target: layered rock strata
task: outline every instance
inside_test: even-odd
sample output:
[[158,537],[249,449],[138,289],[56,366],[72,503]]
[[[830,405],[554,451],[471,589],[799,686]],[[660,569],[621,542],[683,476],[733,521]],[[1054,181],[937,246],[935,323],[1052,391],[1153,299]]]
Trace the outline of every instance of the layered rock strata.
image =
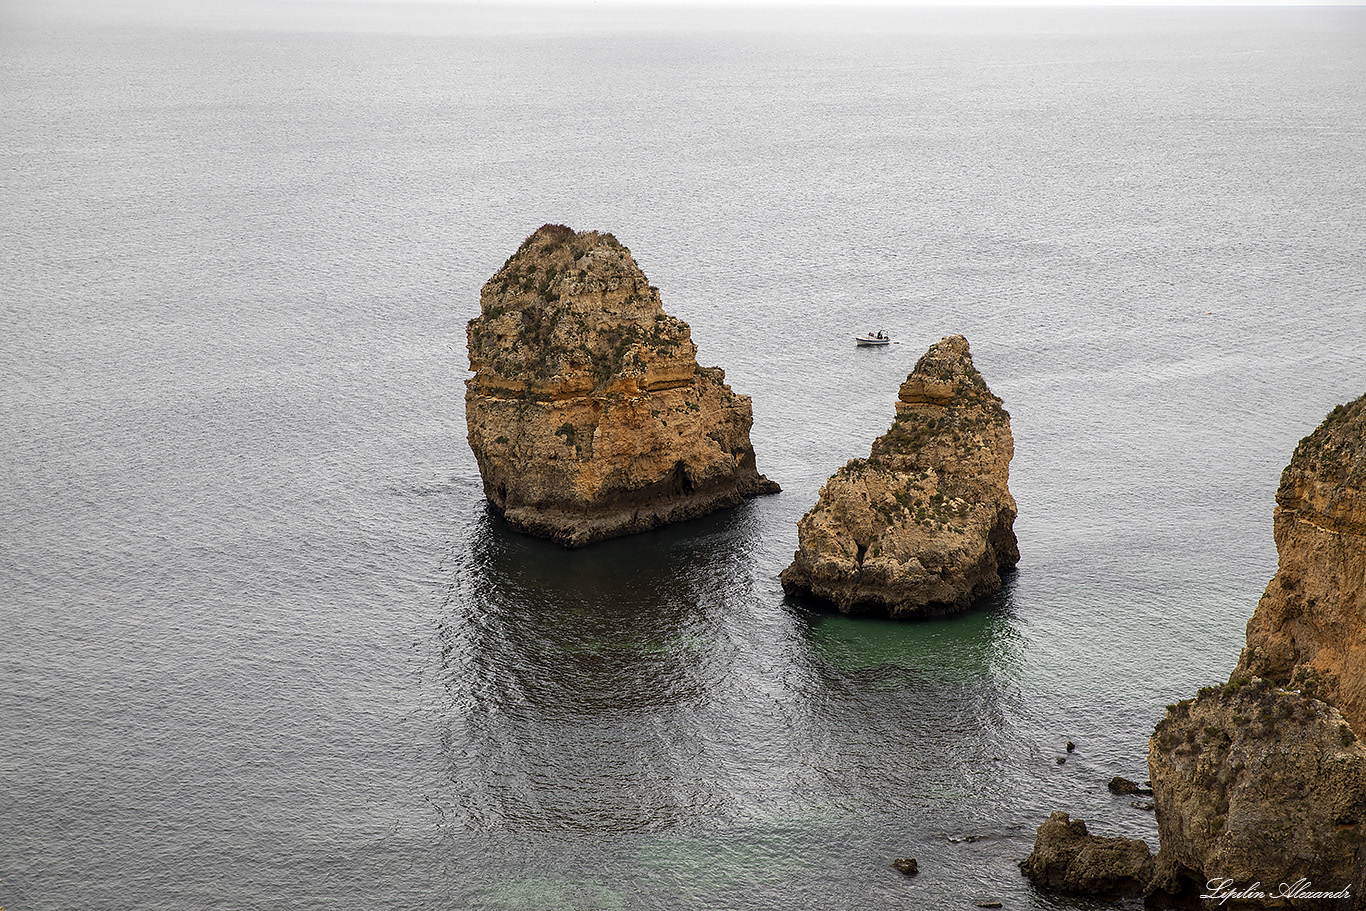
[[1278,568],[1247,626],[1247,645],[1240,658],[1236,676],[1260,676],[1285,686],[1300,672],[1313,671],[1323,698],[1335,705],[1357,732],[1366,730],[1366,430],[1366,400],[1364,396],[1349,404],[1336,407],[1319,427],[1299,444],[1280,480],[1274,513],[1274,534],[1278,552]]
[[874,610],[902,619],[959,610],[1001,587],[1000,572],[1019,562],[1013,527],[1017,506],[1007,487],[1013,443],[1008,415],[973,364],[967,340],[957,334],[931,346],[899,389],[894,423],[873,445],[869,458],[850,460],[825,483],[815,506],[798,524],[799,548],[781,578],[787,592],[808,592],[833,603],[843,612]]
[[1334,409],[1313,433],[1301,441],[1281,478],[1273,517],[1279,565],[1247,628],[1247,644],[1227,684],[1202,690],[1197,697],[1171,705],[1151,737],[1148,758],[1160,844],[1146,892],[1151,903],[1194,902],[1203,894],[1209,907],[1366,909],[1366,746],[1360,741],[1366,711],[1366,396]]
[[1171,707],[1150,741],[1149,766],[1154,788],[1160,847],[1153,890],[1187,895],[1215,878],[1274,887],[1306,880],[1313,885],[1280,905],[1267,899],[1262,907],[1290,907],[1307,900],[1305,890],[1340,895],[1337,899],[1319,898],[1316,907],[1366,908],[1366,749],[1358,739],[1366,716],[1366,428],[1365,397],[1335,409],[1313,433],[1301,441],[1281,478],[1273,517],[1279,565],[1248,626],[1246,646],[1228,684]]
[[532,234],[481,289],[481,314],[466,327],[472,377],[465,390],[468,440],[479,466],[486,496],[515,529],[575,546],[695,517],[779,488],[758,472],[749,433],[753,421],[750,398],[732,392],[721,369],[699,367],[688,324],[663,312],[658,288],[652,287],[626,248],[610,235],[547,224]]

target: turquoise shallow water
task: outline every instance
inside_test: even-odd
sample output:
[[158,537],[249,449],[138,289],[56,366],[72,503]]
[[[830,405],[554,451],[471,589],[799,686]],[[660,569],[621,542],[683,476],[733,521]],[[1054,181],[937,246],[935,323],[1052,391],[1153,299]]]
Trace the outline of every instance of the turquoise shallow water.
[[[0,35],[0,189],[0,630],[0,904],[10,909],[133,908],[768,909],[961,908],[988,896],[1014,907],[1072,907],[1028,888],[1015,869],[1048,811],[1066,809],[1104,832],[1153,839],[1153,818],[1104,790],[1111,775],[1143,779],[1147,737],[1165,705],[1227,675],[1275,558],[1270,516],[1277,479],[1297,440],[1366,385],[1365,195],[1357,157],[1366,128],[1361,10],[900,14],[730,23],[558,14],[510,25],[487,12],[321,5],[156,15],[6,7]],[[485,506],[463,428],[464,333],[482,283],[533,228],[550,221],[615,232],[736,390],[753,396],[759,467],[785,489],[722,515],[573,552],[510,533]],[[1002,593],[966,616],[913,625],[837,617],[784,597],[777,580],[822,480],[887,428],[896,388],[925,347],[952,331],[967,334],[978,366],[1012,414],[1021,563]],[[901,345],[855,351],[850,334],[886,328]],[[899,855],[921,861],[915,881],[889,869]]]

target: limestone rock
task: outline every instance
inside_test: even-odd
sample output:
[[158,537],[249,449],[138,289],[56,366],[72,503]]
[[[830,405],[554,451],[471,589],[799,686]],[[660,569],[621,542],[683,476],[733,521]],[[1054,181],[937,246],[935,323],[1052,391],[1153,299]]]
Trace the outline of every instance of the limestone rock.
[[[1366,717],[1366,396],[1332,411],[1322,425],[1300,443],[1282,475],[1273,519],[1280,565],[1247,627],[1247,644],[1228,684],[1171,707],[1150,741],[1149,758],[1160,844],[1152,891],[1189,897],[1216,880],[1244,889],[1256,883],[1273,890],[1305,880],[1315,892],[1339,892],[1350,885],[1351,897],[1332,901],[1315,899],[1317,907],[1366,908],[1366,749],[1356,738]],[[1257,907],[1299,907],[1268,895]]]
[[1313,433],[1300,442],[1280,481],[1274,514],[1274,532],[1280,564],[1247,627],[1247,644],[1239,663],[1238,676],[1261,676],[1285,685],[1297,676],[1316,679],[1319,695],[1336,706],[1359,734],[1366,730],[1366,429],[1366,395],[1347,405],[1336,407]]
[[1269,894],[1305,878],[1319,891],[1360,890],[1366,880],[1366,751],[1339,712],[1325,702],[1256,678],[1202,691],[1198,698],[1173,705],[1151,738],[1149,760],[1154,789],[1160,848],[1151,891],[1187,897],[1206,891],[1209,881],[1228,879],[1235,889],[1260,883]]
[[1022,872],[1037,886],[1064,892],[1101,897],[1141,896],[1152,875],[1154,861],[1148,845],[1143,841],[1117,837],[1092,836],[1081,819],[1071,820],[1066,812],[1054,812],[1038,829],[1033,851],[1020,865]]
[[479,465],[486,496],[514,528],[574,546],[695,517],[779,488],[758,472],[749,433],[753,421],[750,398],[732,392],[719,368],[699,368],[688,324],[664,313],[658,289],[651,286],[627,249],[611,235],[547,224],[532,234],[481,289],[481,313],[466,328],[472,378],[467,381],[466,410],[469,443]]
[[1009,417],[972,362],[967,339],[953,335],[930,347],[900,388],[893,425],[873,445],[869,458],[851,460],[826,482],[813,509],[798,523],[799,548],[781,578],[785,590],[809,592],[834,603],[842,611],[881,610],[898,619],[960,610],[1001,586],[1000,572],[1018,563],[1018,548],[1012,528],[1017,506],[1006,485],[1013,446]]

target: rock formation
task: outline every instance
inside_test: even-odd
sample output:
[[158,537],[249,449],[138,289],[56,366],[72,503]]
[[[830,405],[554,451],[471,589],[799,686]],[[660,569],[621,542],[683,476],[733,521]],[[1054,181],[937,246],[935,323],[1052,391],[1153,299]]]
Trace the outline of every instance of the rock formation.
[[1151,891],[1186,897],[1205,893],[1211,880],[1229,880],[1231,887],[1245,889],[1258,882],[1269,894],[1305,878],[1318,891],[1360,890],[1366,870],[1362,849],[1366,836],[1366,750],[1336,708],[1316,698],[1281,688],[1262,677],[1205,690],[1197,698],[1175,704],[1154,731],[1149,760],[1154,788],[1160,847]]
[[1017,507],[1007,485],[1013,442],[1007,413],[974,366],[966,339],[953,335],[930,347],[900,388],[894,421],[888,432],[874,442],[869,458],[851,460],[826,482],[815,506],[799,522],[799,548],[781,578],[786,591],[806,591],[834,603],[841,611],[884,610],[892,617],[905,618],[962,609],[1001,586],[1000,572],[1019,561],[1013,527]]
[[1054,812],[1038,829],[1034,849],[1020,865],[1022,871],[1035,885],[1060,891],[1093,896],[1118,897],[1142,895],[1152,875],[1154,861],[1148,845],[1143,841],[1117,837],[1103,837],[1091,835],[1082,819],[1071,820],[1066,812]]
[[1358,739],[1366,712],[1366,438],[1366,396],[1333,410],[1321,426],[1299,444],[1281,479],[1273,521],[1280,565],[1248,625],[1246,646],[1228,684],[1171,707],[1150,741],[1149,766],[1154,788],[1160,847],[1153,889],[1175,894],[1203,887],[1213,878],[1272,887],[1307,879],[1315,891],[1338,892],[1349,885],[1353,896],[1315,907],[1366,907],[1366,749]]
[[699,367],[688,324],[663,312],[658,289],[651,286],[627,249],[611,235],[547,224],[532,234],[481,289],[481,315],[468,323],[467,336],[472,378],[467,381],[466,410],[469,443],[477,459],[487,497],[515,529],[575,546],[698,516],[779,488],[758,473],[749,436],[752,420],[750,398],[735,394],[725,383],[722,369]]
[[1301,442],[1281,477],[1274,512],[1274,533],[1280,564],[1247,627],[1247,644],[1236,672],[1239,677],[1260,676],[1285,686],[1299,669],[1315,671],[1322,697],[1336,706],[1356,731],[1362,732],[1366,723],[1366,399],[1366,395],[1348,405],[1336,407],[1313,433]]
[[[1192,902],[1201,894],[1214,895],[1210,907],[1366,909],[1366,747],[1359,738],[1366,715],[1366,398],[1335,408],[1315,432],[1301,441],[1281,478],[1273,520],[1280,565],[1247,627],[1247,644],[1228,683],[1171,706],[1150,740],[1148,757],[1160,847],[1146,892],[1150,900]],[[1056,876],[1035,881],[1055,885]]]

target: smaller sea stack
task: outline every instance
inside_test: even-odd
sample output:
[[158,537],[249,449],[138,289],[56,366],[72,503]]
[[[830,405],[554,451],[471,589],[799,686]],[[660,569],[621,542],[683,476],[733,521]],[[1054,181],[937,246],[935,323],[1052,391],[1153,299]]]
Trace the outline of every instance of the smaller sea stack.
[[967,339],[955,334],[930,347],[900,388],[894,421],[888,432],[874,442],[869,458],[851,460],[827,481],[814,508],[799,521],[799,548],[781,578],[787,592],[807,592],[831,602],[842,612],[880,611],[899,619],[959,611],[1001,587],[1001,571],[1014,566],[1020,557],[1013,529],[1017,506],[1008,489],[1008,468],[1014,452],[1009,416],[973,364]]
[[626,248],[611,235],[548,224],[534,232],[481,289],[481,314],[466,327],[472,378],[467,381],[466,412],[469,443],[478,463],[487,497],[515,529],[574,547],[695,517],[780,489],[758,472],[749,433],[753,421],[750,398],[732,392],[721,369],[699,367],[688,324],[663,312],[658,288],[652,287]]

